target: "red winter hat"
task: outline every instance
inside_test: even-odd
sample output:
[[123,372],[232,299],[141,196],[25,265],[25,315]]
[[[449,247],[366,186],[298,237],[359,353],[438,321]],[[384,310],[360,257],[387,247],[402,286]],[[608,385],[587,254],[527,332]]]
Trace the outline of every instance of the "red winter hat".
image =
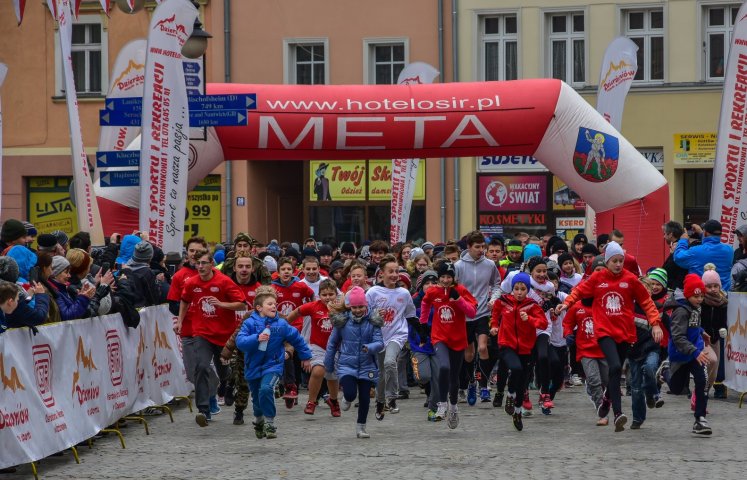
[[696,274],[689,274],[685,276],[684,283],[684,294],[685,298],[689,298],[695,295],[701,294],[701,295],[705,293],[705,286],[700,276]]

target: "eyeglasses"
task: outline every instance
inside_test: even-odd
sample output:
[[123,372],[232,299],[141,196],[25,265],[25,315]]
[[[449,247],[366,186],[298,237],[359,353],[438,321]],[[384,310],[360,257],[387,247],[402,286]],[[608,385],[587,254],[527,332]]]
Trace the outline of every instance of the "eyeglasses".
[[199,261],[198,260],[197,265],[211,265],[212,263],[212,261]]

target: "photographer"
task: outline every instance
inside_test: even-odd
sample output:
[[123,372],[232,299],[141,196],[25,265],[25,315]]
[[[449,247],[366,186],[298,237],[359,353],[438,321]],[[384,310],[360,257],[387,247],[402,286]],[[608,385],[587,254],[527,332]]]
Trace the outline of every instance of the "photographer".
[[720,238],[722,231],[722,225],[716,220],[710,219],[701,226],[693,225],[693,230],[696,235],[702,233],[703,237],[701,245],[690,246],[690,235],[686,232],[682,233],[673,254],[674,261],[679,266],[699,276],[703,275],[705,263],[714,263],[721,279],[724,290],[729,291],[731,283],[731,272],[733,252],[730,246],[721,243]]

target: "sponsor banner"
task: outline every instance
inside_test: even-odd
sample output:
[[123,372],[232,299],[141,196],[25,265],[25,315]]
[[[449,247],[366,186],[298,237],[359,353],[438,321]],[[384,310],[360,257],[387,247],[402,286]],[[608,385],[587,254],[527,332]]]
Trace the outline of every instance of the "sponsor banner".
[[392,162],[392,168],[393,172],[391,185],[392,189],[391,194],[391,212],[390,243],[405,242],[414,191],[417,181],[418,165],[420,161],[417,159],[394,159]]
[[571,229],[580,230],[584,230],[586,226],[586,217],[556,217],[556,229],[561,229],[566,230]]
[[478,213],[479,230],[484,231],[489,230],[495,226],[502,226],[502,227],[527,225],[528,226],[541,226],[546,225],[546,213],[503,213],[499,214],[485,213]]
[[366,200],[366,162],[361,160],[349,160],[345,161],[310,161],[310,201],[345,201]]
[[547,207],[547,177],[543,175],[519,175],[515,176],[478,176],[478,210],[483,211],[545,211]]
[[[2,211],[2,173],[3,167],[2,150],[3,146],[2,129],[2,108],[1,97],[0,99],[0,211]],[[2,86],[8,70],[5,64],[0,62],[0,89]],[[20,17],[19,19],[19,25],[20,23]]]
[[597,104],[597,111],[613,126],[619,131],[621,126],[625,99],[637,71],[637,55],[638,47],[633,41],[626,37],[617,37],[608,45],[603,58],[601,68]]
[[477,167],[477,172],[484,172],[488,173],[497,172],[525,172],[532,171],[543,172],[547,170],[537,159],[529,155],[506,155],[502,156],[488,156],[476,157]]
[[[697,133],[682,133],[674,134],[673,149],[674,161],[674,165],[679,166],[704,166],[709,167],[713,166],[716,158],[717,138],[717,134],[713,132],[701,132]],[[723,97],[726,98],[726,93]]]
[[184,242],[193,236],[203,237],[208,242],[221,243],[221,179],[220,175],[209,175],[187,194],[187,217],[185,222]]
[[82,442],[121,417],[149,406],[168,402],[175,396],[188,395],[190,388],[186,381],[177,337],[173,331],[173,318],[164,305],[141,310],[141,325],[136,329],[127,328],[118,314],[41,326],[37,335],[31,336],[26,328],[10,330],[0,336],[0,442],[3,446],[3,454],[0,458],[0,469],[38,460]]
[[579,195],[568,186],[557,176],[553,176],[553,210],[558,211],[581,211],[585,209],[586,203]]
[[157,7],[150,22],[146,60],[142,115],[142,133],[140,175],[140,203],[139,226],[141,231],[148,232],[150,240],[166,252],[181,251],[184,232],[184,206],[186,202],[189,153],[189,112],[181,49],[192,31],[197,10],[191,3],[180,0],[166,0]]
[[724,355],[725,367],[725,377],[724,384],[739,392],[747,392],[747,293],[729,292],[727,335],[725,341]]
[[[369,167],[368,194],[368,200],[379,200],[390,201],[392,193],[392,160],[369,160]],[[417,170],[416,179],[413,192],[413,200],[425,200],[425,163],[418,160],[419,164]]]
[[71,48],[72,36],[72,9],[70,0],[54,0],[59,28],[61,54],[63,61],[63,72],[71,140],[73,178],[76,186],[75,191],[75,203],[78,207],[77,212],[77,217],[79,228],[90,233],[92,244],[97,245],[104,245],[104,237],[96,199],[89,171],[89,166],[83,144],[77,98],[73,73]]
[[35,225],[39,233],[49,233],[55,230],[60,230],[70,235],[79,231],[77,220],[77,210],[70,196],[71,177],[29,177],[27,185],[27,210],[30,222]]
[[747,217],[747,198],[743,197],[744,193],[745,157],[747,153],[747,123],[745,119],[745,106],[747,102],[747,4],[743,4],[739,10],[733,32],[726,67],[718,132],[718,140],[714,154],[716,159],[713,166],[713,174],[710,213],[710,218],[719,219],[722,225],[721,241],[735,247],[738,241],[734,231]]

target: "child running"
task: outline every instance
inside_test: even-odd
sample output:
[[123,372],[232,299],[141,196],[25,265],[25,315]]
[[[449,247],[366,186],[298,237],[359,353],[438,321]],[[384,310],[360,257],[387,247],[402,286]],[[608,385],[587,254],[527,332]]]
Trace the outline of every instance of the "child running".
[[[328,342],[324,362],[325,368],[328,373],[336,372],[343,391],[343,410],[348,411],[357,396],[359,401],[356,429],[356,438],[369,438],[366,427],[370,401],[369,391],[377,384],[379,371],[376,361],[376,356],[384,347],[381,332],[382,320],[375,312],[369,315],[365,293],[361,287],[353,286],[345,296],[345,306],[351,310],[331,314],[334,328]],[[335,357],[339,351],[339,357],[335,371]]]
[[[433,315],[431,331],[431,339],[438,367],[438,385],[439,401],[437,407],[436,418],[447,418],[448,428],[455,429],[458,425],[459,421],[457,404],[458,400],[459,380],[464,353],[468,342],[466,326],[466,317],[475,317],[477,302],[467,289],[455,282],[456,273],[453,264],[449,262],[441,262],[437,268],[439,282],[437,286],[427,290],[421,304],[420,324],[427,324],[432,307]],[[449,401],[447,414],[447,392]]]
[[254,303],[255,311],[244,322],[236,339],[236,345],[245,355],[245,377],[249,385],[253,408],[255,433],[258,439],[266,438],[271,439],[277,436],[274,422],[276,411],[274,400],[274,391],[283,373],[283,369],[285,353],[284,342],[290,343],[294,348],[305,371],[310,372],[312,353],[298,331],[277,314],[277,295],[271,287],[263,287],[258,288]]
[[537,337],[536,333],[537,329],[543,330],[547,328],[548,322],[544,313],[537,303],[527,297],[531,283],[530,276],[522,272],[513,276],[511,280],[512,287],[511,292],[503,295],[494,303],[491,318],[491,335],[498,335],[500,361],[504,362],[510,373],[508,388],[508,395],[505,400],[504,409],[508,415],[512,416],[513,425],[519,431],[523,430],[522,415],[522,406],[528,371],[528,366]]

